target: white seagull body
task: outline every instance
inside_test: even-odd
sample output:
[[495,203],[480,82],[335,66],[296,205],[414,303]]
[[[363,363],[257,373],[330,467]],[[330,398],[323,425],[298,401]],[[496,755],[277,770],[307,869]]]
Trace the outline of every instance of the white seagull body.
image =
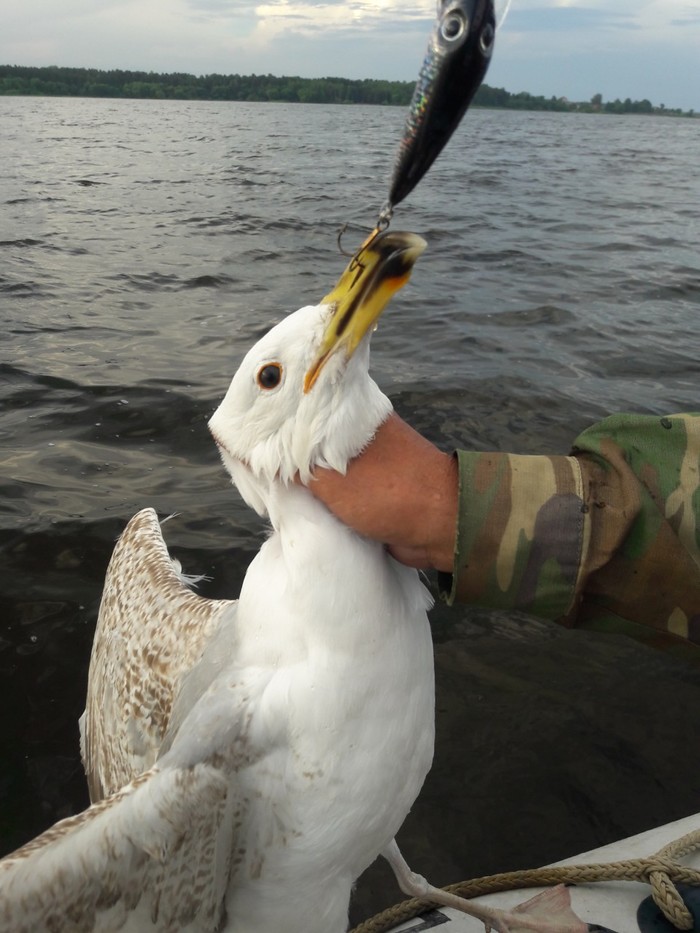
[[546,898],[504,914],[434,889],[405,865],[393,839],[417,796],[431,764],[434,738],[434,692],[432,647],[426,611],[432,602],[417,573],[397,563],[380,545],[360,537],[336,520],[305,488],[316,466],[345,470],[390,413],[391,404],[368,375],[370,331],[391,293],[403,284],[425,243],[414,235],[389,233],[373,237],[361,247],[333,292],[322,303],[291,314],[261,339],[245,357],[210,425],[225,463],[245,501],[271,521],[272,533],[250,565],[238,601],[207,601],[190,592],[170,558],[152,509],[135,515],[116,547],[109,569],[95,636],[81,741],[93,806],[63,821],[0,862],[0,931],[28,933],[345,933],[352,883],[380,852],[388,858],[404,891],[472,912],[499,933],[582,933],[587,927]]
[[[246,501],[269,518],[273,530],[248,569],[238,601],[211,601],[190,593],[168,556],[154,512],[146,510],[133,517],[110,563],[94,644],[82,742],[93,806],[79,816],[65,820],[0,863],[0,928],[10,930],[235,931],[239,933],[341,933],[346,929],[351,883],[391,843],[420,789],[432,759],[434,708],[432,647],[426,611],[431,601],[416,572],[397,564],[382,547],[343,527],[294,477],[307,481],[315,465],[343,468],[365,446],[392,406],[368,375],[369,334],[352,356],[334,355],[312,392],[304,392],[304,375],[316,355],[335,306],[326,304],[300,309],[275,327],[247,354],[210,426],[227,466]],[[259,374],[267,366],[279,367],[280,385],[263,386]]]

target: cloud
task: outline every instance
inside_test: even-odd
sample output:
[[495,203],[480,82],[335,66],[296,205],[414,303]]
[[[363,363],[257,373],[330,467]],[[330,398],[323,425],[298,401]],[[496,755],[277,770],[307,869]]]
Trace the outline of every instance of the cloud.
[[641,27],[631,12],[572,5],[558,5],[532,8],[511,8],[505,26],[511,32],[570,32],[582,30],[623,29],[637,29]]
[[349,3],[340,0],[320,2],[300,0],[274,0],[255,7],[255,13],[258,18],[258,34],[270,37],[290,32],[306,36],[320,36],[337,37],[349,34],[355,35],[371,32],[395,30],[417,22],[427,29],[434,12],[432,3],[420,2],[406,3],[399,0],[359,0]]
[[251,8],[251,3],[247,0],[187,0],[187,6],[205,14],[210,13],[218,16],[223,15],[228,16],[235,10],[240,10],[244,12],[249,12]]
[[684,13],[682,16],[675,18],[669,20],[670,24],[674,26],[684,27],[689,26],[700,26],[700,8],[695,13],[691,12]]

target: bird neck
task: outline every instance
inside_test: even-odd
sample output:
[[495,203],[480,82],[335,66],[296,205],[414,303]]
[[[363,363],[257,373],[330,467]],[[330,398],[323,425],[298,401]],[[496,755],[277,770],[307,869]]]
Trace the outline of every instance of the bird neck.
[[344,534],[350,530],[338,520],[320,501],[315,498],[307,486],[300,484],[275,482],[268,488],[265,502],[269,519],[275,533],[279,535],[284,543],[298,540],[302,535],[316,538]]
[[249,567],[240,593],[238,624],[255,633],[254,650],[275,657],[280,649],[280,632],[284,633],[284,645],[295,644],[302,653],[310,643],[325,644],[330,637],[337,649],[345,645],[356,652],[358,642],[373,644],[377,638],[395,636],[405,628],[422,629],[431,600],[416,571],[397,563],[380,544],[361,536],[340,522],[302,485],[276,483],[273,493],[265,500],[274,530]]

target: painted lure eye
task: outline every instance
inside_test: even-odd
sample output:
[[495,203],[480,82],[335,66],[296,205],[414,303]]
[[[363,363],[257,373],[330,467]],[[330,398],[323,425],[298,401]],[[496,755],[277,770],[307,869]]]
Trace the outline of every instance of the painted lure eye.
[[486,57],[490,56],[492,52],[495,36],[495,31],[493,27],[490,23],[487,23],[484,28],[479,38],[479,43],[482,54]]
[[452,10],[442,23],[440,29],[442,36],[447,42],[454,42],[462,37],[466,31],[467,25],[463,16],[460,11]]
[[266,390],[270,390],[275,388],[280,384],[282,377],[282,366],[278,363],[267,363],[258,370],[256,377],[256,381],[259,387]]

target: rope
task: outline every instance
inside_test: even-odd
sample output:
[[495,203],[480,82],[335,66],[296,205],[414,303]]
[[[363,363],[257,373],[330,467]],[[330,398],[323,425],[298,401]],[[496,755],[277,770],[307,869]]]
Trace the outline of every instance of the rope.
[[[475,879],[446,886],[443,890],[467,899],[486,894],[522,888],[547,887],[559,884],[585,884],[610,881],[632,881],[649,883],[653,900],[670,923],[679,930],[690,931],[694,929],[694,920],[676,887],[676,882],[700,886],[700,871],[680,864],[677,860],[700,846],[700,830],[695,830],[663,847],[654,855],[644,858],[605,863],[552,867],[503,873]],[[397,904],[356,926],[350,933],[381,933],[430,909],[436,905],[424,899],[413,898]]]

